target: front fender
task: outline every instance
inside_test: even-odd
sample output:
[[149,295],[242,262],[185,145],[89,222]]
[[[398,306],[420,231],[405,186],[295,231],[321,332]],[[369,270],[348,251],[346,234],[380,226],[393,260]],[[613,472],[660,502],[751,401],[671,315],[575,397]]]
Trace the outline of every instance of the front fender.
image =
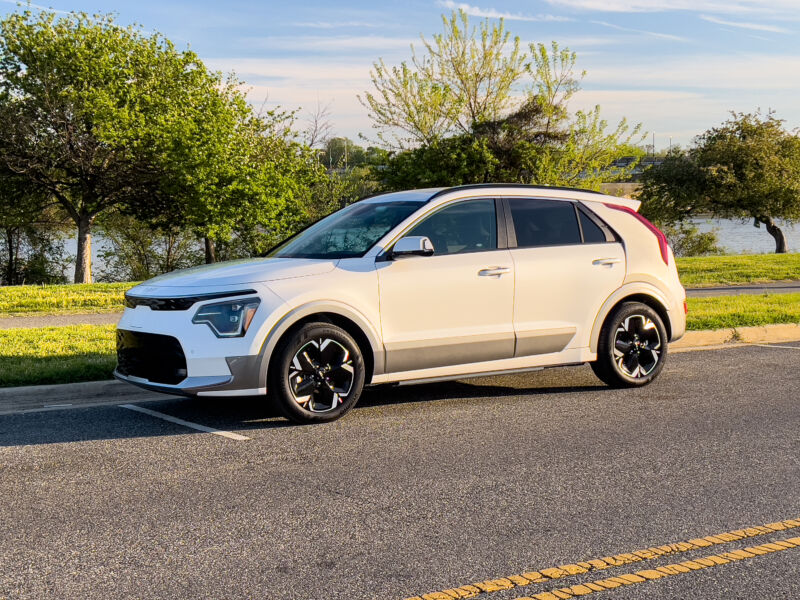
[[259,356],[261,385],[267,386],[267,371],[270,359],[281,337],[297,322],[311,315],[321,313],[332,313],[347,318],[359,327],[369,342],[373,356],[373,375],[383,374],[385,367],[385,359],[381,337],[377,329],[366,316],[352,306],[333,300],[311,302],[295,308],[291,310],[281,317],[268,333],[263,343]]

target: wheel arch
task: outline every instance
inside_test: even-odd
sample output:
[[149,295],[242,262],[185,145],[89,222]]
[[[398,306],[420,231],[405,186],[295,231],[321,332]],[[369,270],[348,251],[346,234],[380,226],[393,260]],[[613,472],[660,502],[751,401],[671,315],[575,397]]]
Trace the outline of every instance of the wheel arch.
[[292,310],[283,317],[272,329],[267,336],[261,350],[261,375],[265,385],[273,354],[280,343],[302,326],[311,322],[324,322],[333,324],[343,329],[354,338],[362,353],[366,369],[365,383],[369,383],[374,375],[383,373],[384,365],[382,346],[378,332],[366,317],[352,307],[336,302],[315,302]]
[[652,308],[661,318],[667,331],[667,338],[672,339],[672,325],[667,301],[663,294],[656,288],[648,284],[629,284],[619,289],[606,300],[594,321],[590,341],[590,352],[597,352],[598,342],[602,328],[608,316],[622,304],[626,302],[640,302]]

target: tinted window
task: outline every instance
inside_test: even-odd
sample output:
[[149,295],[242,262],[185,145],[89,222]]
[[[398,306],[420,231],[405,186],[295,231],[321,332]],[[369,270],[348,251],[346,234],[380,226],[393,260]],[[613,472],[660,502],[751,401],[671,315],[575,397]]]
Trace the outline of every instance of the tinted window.
[[573,204],[569,202],[508,198],[515,230],[518,247],[529,247],[580,244],[581,240],[580,232]]
[[351,205],[326,217],[287,241],[268,254],[268,256],[286,258],[310,258],[333,259],[362,256],[383,236],[423,205],[423,202],[411,201],[394,201],[392,202],[360,202]]
[[579,210],[579,216],[584,238],[584,243],[590,244],[597,243],[605,243],[607,240],[604,231],[581,210]]
[[433,243],[435,255],[475,252],[490,250],[497,248],[497,227],[494,200],[487,199],[458,202],[435,213],[414,227],[405,235],[414,236],[428,236]]

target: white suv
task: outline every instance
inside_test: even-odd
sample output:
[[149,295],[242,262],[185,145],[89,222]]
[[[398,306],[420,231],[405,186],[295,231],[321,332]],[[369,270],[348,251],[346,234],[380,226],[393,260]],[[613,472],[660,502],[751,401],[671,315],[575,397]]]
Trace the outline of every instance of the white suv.
[[571,189],[498,184],[387,193],[359,201],[315,223],[261,258],[208,265],[156,277],[130,290],[119,326],[117,378],[150,389],[176,394],[207,396],[266,395],[267,391],[285,416],[300,423],[337,419],[356,404],[364,385],[442,380],[589,362],[599,378],[612,386],[641,386],[653,380],[663,368],[669,342],[684,335],[687,303],[665,235],[637,213],[638,201]]

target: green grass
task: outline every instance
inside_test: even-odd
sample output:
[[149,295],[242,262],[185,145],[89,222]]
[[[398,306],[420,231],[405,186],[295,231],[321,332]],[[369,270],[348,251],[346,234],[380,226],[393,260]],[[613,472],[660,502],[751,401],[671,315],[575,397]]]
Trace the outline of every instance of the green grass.
[[[77,326],[8,329],[0,331],[0,387],[100,380],[111,378],[115,362],[115,325],[81,325]],[[800,294],[767,294],[700,298],[689,298],[688,330],[699,330],[790,323],[800,323]]]
[[115,325],[80,325],[76,326],[12,329],[0,330],[0,387],[77,382],[110,379],[116,363],[115,348]]
[[124,292],[136,284],[126,283],[75,284],[67,285],[48,285],[44,286],[32,285],[0,287],[0,317],[58,314],[114,312],[123,310]]
[[800,323],[800,293],[773,294],[730,296],[699,298],[688,298],[689,312],[687,319],[687,328],[691,330],[701,330],[765,325],[770,324]]
[[790,280],[800,280],[800,253],[790,254],[739,255],[679,258],[676,261],[682,283],[687,287],[699,287],[732,284],[755,283]]

